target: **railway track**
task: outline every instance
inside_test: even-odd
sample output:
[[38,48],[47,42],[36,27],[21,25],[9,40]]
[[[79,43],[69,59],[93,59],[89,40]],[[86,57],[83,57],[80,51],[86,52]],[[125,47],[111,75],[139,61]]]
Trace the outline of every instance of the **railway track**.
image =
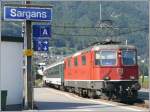
[[136,103],[133,105],[147,108],[149,108],[149,94],[148,90],[142,89],[138,92],[138,94],[139,100],[140,98],[143,102]]
[[145,100],[149,100],[149,92],[150,91],[141,89],[138,94],[139,98]]

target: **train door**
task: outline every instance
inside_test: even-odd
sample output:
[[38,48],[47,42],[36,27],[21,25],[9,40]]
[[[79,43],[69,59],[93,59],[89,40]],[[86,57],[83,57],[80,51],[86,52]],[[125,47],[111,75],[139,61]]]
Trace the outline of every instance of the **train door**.
[[89,58],[90,60],[89,55],[88,53],[83,53],[80,58],[80,75],[82,76],[82,80],[90,80],[90,66],[89,63],[90,62]]
[[81,80],[81,77],[83,76],[79,76],[78,72],[79,74],[79,65],[78,60],[79,56],[75,56],[74,58],[73,56],[73,60],[74,64],[72,65],[74,65],[72,71],[73,80]]
[[91,80],[92,78],[93,65],[92,64],[92,53],[91,52],[87,52],[86,56],[87,60],[86,68],[87,72],[88,80]]
[[91,80],[100,80],[100,75],[101,77],[100,72],[101,70],[99,65],[98,64],[98,60],[100,57],[99,53],[98,55],[97,52],[92,52],[92,59],[91,57],[92,61],[92,65],[91,63],[92,66],[91,68],[92,70],[91,69],[92,73],[91,77],[92,75]]

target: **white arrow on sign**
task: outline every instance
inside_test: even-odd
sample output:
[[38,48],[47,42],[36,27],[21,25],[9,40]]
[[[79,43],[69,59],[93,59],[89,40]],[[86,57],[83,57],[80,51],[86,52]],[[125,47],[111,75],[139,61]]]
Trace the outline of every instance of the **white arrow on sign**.
[[38,47],[38,50],[41,50],[41,47]]
[[48,48],[45,46],[43,49],[46,51]]
[[45,44],[48,44],[48,41],[44,41]]
[[42,42],[40,41],[38,41],[38,44],[42,44]]

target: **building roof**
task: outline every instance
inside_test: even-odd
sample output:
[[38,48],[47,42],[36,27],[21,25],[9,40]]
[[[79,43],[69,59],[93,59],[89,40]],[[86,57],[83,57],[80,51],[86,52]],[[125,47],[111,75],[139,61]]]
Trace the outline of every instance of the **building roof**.
[[15,42],[23,42],[24,41],[23,37],[19,37],[9,36],[2,36],[1,39],[2,41]]

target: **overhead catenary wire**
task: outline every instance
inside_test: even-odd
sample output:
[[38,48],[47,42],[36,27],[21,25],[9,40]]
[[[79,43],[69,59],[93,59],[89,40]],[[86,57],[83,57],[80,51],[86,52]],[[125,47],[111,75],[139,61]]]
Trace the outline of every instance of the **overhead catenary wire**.
[[[140,25],[140,27],[136,27],[134,26],[130,27],[122,26],[103,26],[105,27],[99,26],[81,26],[67,25],[51,25],[52,28],[70,28],[74,29],[72,28],[85,29],[90,29],[94,28],[92,29],[99,28],[112,28],[116,29],[114,28],[123,29],[130,29],[139,28],[144,28],[149,26],[147,25]],[[141,27],[141,26],[142,26],[143,27]]]
[[[102,35],[97,35],[83,34],[67,34],[55,32],[52,32],[53,35],[68,36],[89,36],[100,37]],[[146,27],[144,28],[142,28],[131,31],[118,33],[113,35],[105,35],[108,36],[117,36],[124,35],[132,33],[141,31],[145,31],[149,29]]]

